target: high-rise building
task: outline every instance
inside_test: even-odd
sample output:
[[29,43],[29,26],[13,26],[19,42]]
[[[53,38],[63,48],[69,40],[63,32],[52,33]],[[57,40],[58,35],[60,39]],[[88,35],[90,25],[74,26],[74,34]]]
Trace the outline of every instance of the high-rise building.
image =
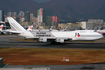
[[58,22],[59,24],[60,18],[57,16],[52,16],[52,21],[54,22]]
[[37,12],[38,16],[37,17],[37,22],[40,23],[46,23],[46,13],[44,9],[42,8],[40,8]]
[[17,14],[16,12],[8,12],[7,15],[7,17],[11,17],[16,18]]
[[30,16],[30,20],[34,18],[33,14],[31,12]]
[[22,11],[20,11],[18,16],[20,17],[24,17],[24,12]]
[[31,12],[30,17],[30,21],[34,23],[37,23],[37,18],[35,17],[34,16]]
[[0,10],[0,21],[4,21],[4,11]]
[[9,17],[11,17],[12,13],[13,12],[8,12],[7,15]]
[[15,16],[16,18],[17,13],[15,12],[13,12],[13,16]]
[[55,26],[53,27],[58,28],[58,24],[60,20],[61,19],[57,16],[52,16],[52,26]]
[[28,11],[26,12],[25,13],[25,21],[28,21],[29,23],[30,19],[30,12]]
[[44,25],[48,26],[52,26],[52,17],[50,16],[46,16],[46,24]]

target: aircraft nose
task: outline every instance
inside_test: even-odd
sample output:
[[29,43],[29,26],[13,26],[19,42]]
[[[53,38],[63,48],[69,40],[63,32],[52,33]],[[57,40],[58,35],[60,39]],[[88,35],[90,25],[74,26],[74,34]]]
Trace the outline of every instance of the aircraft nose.
[[100,38],[103,38],[103,36],[104,35],[100,34]]

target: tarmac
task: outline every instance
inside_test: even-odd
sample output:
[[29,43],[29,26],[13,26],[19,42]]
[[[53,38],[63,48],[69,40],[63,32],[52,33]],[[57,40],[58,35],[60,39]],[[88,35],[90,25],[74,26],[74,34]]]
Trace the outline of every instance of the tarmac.
[[1,35],[0,38],[0,47],[7,47],[20,48],[52,48],[61,49],[59,48],[64,49],[105,49],[105,43],[104,42],[105,40],[98,40],[103,43],[91,43],[93,44],[89,43],[84,42],[86,43],[79,43],[75,42],[77,43],[73,42],[75,43],[72,42],[60,44],[61,43],[56,44],[44,43],[32,42],[20,41],[16,41],[12,39],[23,39],[23,37],[21,37],[13,35]]
[[105,70],[105,64],[104,63],[100,63],[98,64],[88,64],[74,65],[10,65],[6,67],[9,68],[35,68],[48,67],[51,69],[49,70]]
[[[105,49],[105,43],[92,43],[94,44],[88,43],[72,43],[58,44],[54,44],[44,43],[30,42],[17,41],[11,40],[14,39],[20,39],[23,37],[19,37],[14,35],[0,35],[0,48],[12,47],[19,48],[52,48],[61,49],[59,48],[63,49],[61,48],[66,49],[97,49],[95,50],[100,49]],[[30,68],[31,66],[31,68],[50,67],[51,70],[105,70],[105,63],[104,62],[102,63],[91,64],[87,64],[73,65],[9,65],[5,68]],[[104,41],[103,39],[102,41]]]

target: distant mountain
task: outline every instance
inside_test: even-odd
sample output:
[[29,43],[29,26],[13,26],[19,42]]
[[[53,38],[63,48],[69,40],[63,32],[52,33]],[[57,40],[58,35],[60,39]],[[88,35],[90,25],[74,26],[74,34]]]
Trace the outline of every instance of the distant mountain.
[[105,6],[105,3],[104,5],[105,1],[105,0],[52,0],[52,1],[45,3],[43,3],[42,7],[43,7],[48,11],[46,12],[50,12],[48,14],[52,13],[50,14],[53,15],[57,15],[61,17],[62,19],[66,18],[64,19],[73,20],[85,20],[93,18],[94,19],[99,19],[97,18],[102,19],[104,18],[105,20],[105,14],[104,16],[105,12],[105,8],[104,10]]
[[47,2],[52,0],[33,0],[36,1],[38,3]]
[[6,12],[9,11],[16,11],[18,12],[22,10],[23,11],[29,11],[35,14],[35,15],[37,14],[37,10],[40,8],[44,8],[46,10],[46,14],[49,16],[54,16],[52,15],[56,16],[56,15],[60,17],[63,21],[64,18],[64,20],[73,21],[77,20],[77,21],[81,20],[94,19],[104,19],[105,21],[105,8],[104,10],[105,6],[105,0],[53,0],[46,2],[38,3],[33,0],[0,0],[0,9],[6,11]]
[[15,12],[24,11],[29,11],[36,14],[38,12],[36,10],[40,8],[38,3],[37,3],[33,0],[0,0],[1,5],[0,3],[0,9],[6,11],[4,12],[9,12],[9,11],[14,12],[17,11]]

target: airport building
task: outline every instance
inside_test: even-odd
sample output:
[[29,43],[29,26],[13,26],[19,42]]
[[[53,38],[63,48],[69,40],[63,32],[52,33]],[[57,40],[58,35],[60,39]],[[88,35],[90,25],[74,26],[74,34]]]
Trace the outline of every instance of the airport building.
[[60,23],[62,24],[58,24],[58,27],[64,28],[67,27],[67,30],[73,30],[74,29],[75,30],[81,26],[78,26],[78,23]]
[[64,23],[66,24],[62,23],[57,25],[59,26],[58,27],[64,28],[67,27],[71,27],[71,24],[73,23],[66,23],[68,24]]
[[[104,22],[103,23],[103,19],[89,19],[87,22],[88,26],[90,23],[90,28],[92,24],[93,26],[93,30],[95,28],[96,30],[98,26],[99,27],[103,26]],[[91,29],[92,29],[92,28],[91,27]]]
[[86,23],[86,21],[81,22],[81,27],[84,29],[90,29],[88,30],[96,29],[96,27],[101,27],[103,24],[104,23],[102,19],[89,19]]
[[93,28],[97,26],[97,24],[95,23],[88,23],[84,21],[85,22],[81,22],[81,26],[83,29],[87,29],[91,30],[95,29]]
[[89,23],[94,23],[99,24],[103,23],[103,19],[90,19],[86,22]]

